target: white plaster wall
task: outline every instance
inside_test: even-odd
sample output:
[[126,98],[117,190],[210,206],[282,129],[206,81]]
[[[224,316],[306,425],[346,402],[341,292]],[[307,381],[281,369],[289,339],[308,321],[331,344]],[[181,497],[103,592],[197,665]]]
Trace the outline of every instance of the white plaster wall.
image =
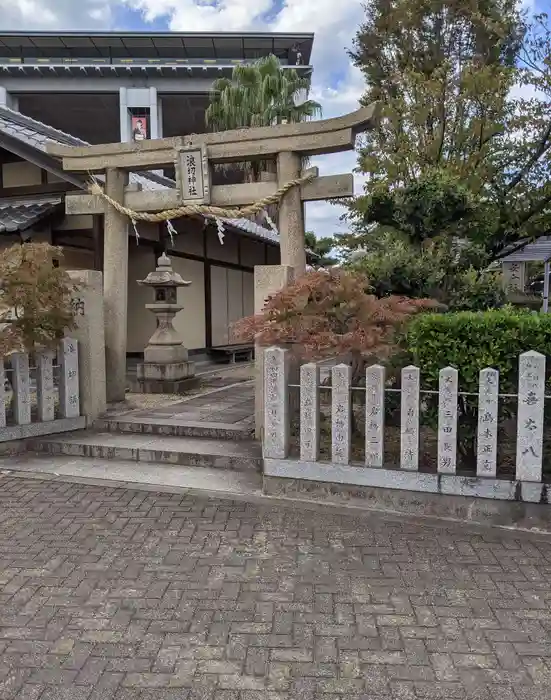
[[232,334],[232,324],[244,317],[254,313],[254,274],[212,265],[211,271],[212,323],[212,346],[224,345],[236,342]]
[[42,181],[41,169],[33,164],[26,161],[17,161],[19,162],[4,163],[2,166],[2,173],[3,187],[7,188],[14,187],[18,187],[36,185],[40,185]]
[[153,251],[150,247],[129,245],[128,287],[127,347],[127,352],[143,352],[144,347],[156,328],[154,315],[149,311],[145,309],[145,304],[153,302],[153,292],[149,288],[138,285],[137,280],[145,278],[155,267],[155,256]]
[[227,274],[228,318],[228,323],[231,339],[231,324],[244,317],[243,306],[243,272],[239,270],[228,269]]
[[243,272],[243,316],[246,317],[254,314],[254,273]]
[[211,294],[212,312],[211,316],[212,326],[212,346],[225,345],[229,343],[228,326],[228,295],[227,297],[228,272],[227,268],[211,266]]
[[189,349],[197,349],[204,348],[206,344],[205,327],[204,267],[204,262],[178,258],[172,255],[171,259],[173,267],[185,280],[192,282],[191,286],[178,289],[178,301],[185,308],[176,315],[174,326],[180,334],[185,346]]

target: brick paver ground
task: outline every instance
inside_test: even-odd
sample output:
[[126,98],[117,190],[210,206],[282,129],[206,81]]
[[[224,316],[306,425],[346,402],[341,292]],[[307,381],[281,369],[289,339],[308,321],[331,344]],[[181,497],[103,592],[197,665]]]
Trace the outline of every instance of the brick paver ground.
[[352,517],[148,492],[4,477],[0,483],[0,700],[341,700],[438,700],[548,700],[551,696],[551,541],[499,531],[476,531],[386,520],[380,517]]

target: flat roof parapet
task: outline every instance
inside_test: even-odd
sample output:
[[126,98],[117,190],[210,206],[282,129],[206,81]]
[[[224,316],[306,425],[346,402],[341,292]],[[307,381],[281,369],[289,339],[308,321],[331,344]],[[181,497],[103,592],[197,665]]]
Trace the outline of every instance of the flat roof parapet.
[[146,32],[21,32],[0,32],[0,57],[28,57],[125,58],[173,58],[250,59],[270,53],[282,57],[296,46],[302,55],[302,62],[306,65],[310,64],[314,33],[223,32]]

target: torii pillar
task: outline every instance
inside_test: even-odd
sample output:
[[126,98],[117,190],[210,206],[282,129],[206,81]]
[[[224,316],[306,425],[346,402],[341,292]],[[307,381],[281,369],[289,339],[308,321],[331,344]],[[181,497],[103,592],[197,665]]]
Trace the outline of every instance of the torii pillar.
[[[300,189],[295,186],[282,198],[279,209],[280,253],[280,261],[282,266],[293,268],[295,277],[299,276],[305,272],[306,266],[304,212]],[[278,186],[282,186],[286,183],[299,177],[301,173],[301,158],[299,154],[292,152],[280,152],[277,157]]]
[[[127,361],[126,357],[127,343],[128,255],[128,221],[126,216],[120,213],[111,204],[105,203],[103,283],[105,323],[105,345],[107,388],[107,402],[124,401],[127,384]],[[106,171],[106,194],[116,201],[124,203],[125,187],[128,177],[124,171],[109,167]]]

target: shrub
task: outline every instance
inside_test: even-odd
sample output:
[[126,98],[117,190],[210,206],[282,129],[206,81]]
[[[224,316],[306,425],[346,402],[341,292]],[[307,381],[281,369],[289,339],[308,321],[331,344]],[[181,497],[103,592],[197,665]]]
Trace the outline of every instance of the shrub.
[[411,320],[406,337],[407,349],[413,363],[419,366],[428,387],[437,388],[439,371],[447,365],[459,369],[461,386],[465,391],[478,391],[479,371],[489,366],[500,371],[500,387],[505,391],[516,390],[518,377],[518,355],[532,349],[551,357],[551,315],[535,313],[505,307],[501,309],[483,312],[464,312],[441,314],[425,314]]
[[[505,307],[498,310],[482,312],[464,312],[441,314],[425,314],[411,320],[405,339],[405,344],[409,361],[420,367],[423,387],[432,390],[438,389],[439,371],[449,365],[459,370],[460,391],[478,393],[479,372],[488,366],[500,371],[500,393],[516,393],[518,382],[518,358],[523,352],[534,350],[551,357],[551,315],[536,313]],[[474,463],[476,454],[475,440],[477,424],[477,397],[460,396],[458,404],[459,437],[458,448],[464,463],[469,466]],[[429,421],[436,428],[437,416],[437,397],[428,398],[426,406]],[[511,417],[502,401],[502,418]]]
[[74,328],[74,311],[70,300],[75,287],[66,272],[53,266],[53,258],[62,258],[62,250],[45,243],[26,243],[21,245],[17,244],[2,251],[0,258],[0,355],[21,351],[31,351],[38,347],[54,347],[65,331]]
[[366,291],[370,288],[368,280],[361,274],[343,270],[333,269],[307,273],[268,299],[264,311],[260,314],[243,319],[234,326],[234,335],[241,340],[254,340],[261,346],[291,346],[296,356],[309,360],[318,360],[346,355],[352,359],[353,380],[358,381],[362,374],[366,359],[387,354],[394,343],[395,333],[412,315],[423,309],[434,306],[433,301],[420,299],[413,300],[397,296],[387,296],[380,299]]
[[399,294],[414,298],[429,298],[437,300],[450,311],[472,310],[476,311],[500,307],[505,303],[505,294],[502,287],[500,272],[478,269],[481,252],[473,245],[455,246],[448,241],[431,241],[422,247],[415,246],[391,232],[386,232],[367,254],[349,265],[367,276],[376,295],[382,297],[388,294]]

